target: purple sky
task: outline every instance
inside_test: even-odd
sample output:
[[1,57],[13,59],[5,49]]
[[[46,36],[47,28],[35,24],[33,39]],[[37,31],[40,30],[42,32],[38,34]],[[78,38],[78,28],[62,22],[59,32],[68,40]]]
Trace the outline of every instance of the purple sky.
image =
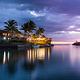
[[51,39],[54,41],[67,41],[65,42],[69,41],[69,42],[78,40],[79,42],[80,34],[80,0],[0,0],[0,29],[4,29],[4,22],[10,20],[8,19],[13,19],[17,21],[18,23],[18,29],[20,29],[20,25],[21,25],[26,22],[30,19],[34,21],[35,22],[37,27],[44,27],[45,31],[46,38],[47,37],[53,38]]

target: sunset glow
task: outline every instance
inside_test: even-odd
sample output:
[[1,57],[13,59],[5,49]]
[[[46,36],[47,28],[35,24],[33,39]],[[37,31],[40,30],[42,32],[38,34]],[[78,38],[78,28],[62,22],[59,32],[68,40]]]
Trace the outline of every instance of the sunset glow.
[[58,42],[52,41],[51,44],[72,44],[74,42]]

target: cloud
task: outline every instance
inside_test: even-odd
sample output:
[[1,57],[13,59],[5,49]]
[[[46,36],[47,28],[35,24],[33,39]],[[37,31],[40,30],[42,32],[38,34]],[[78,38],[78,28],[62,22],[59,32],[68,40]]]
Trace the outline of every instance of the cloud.
[[80,30],[80,28],[79,28],[75,30]]
[[69,25],[68,29],[71,29],[75,27],[74,25],[70,26]]
[[56,31],[58,32],[53,32],[48,34],[48,37],[52,37],[53,41],[60,41],[69,42],[69,41],[73,42],[77,40],[80,40],[79,38],[80,36],[80,32],[76,31]]
[[34,11],[28,11],[30,14],[36,17],[40,17],[45,15],[45,13],[39,13],[41,12],[37,13]]
[[[48,0],[46,1],[46,0],[42,0],[42,1],[41,0],[0,0],[1,3],[5,3],[5,4],[16,4],[16,5],[22,5],[16,8],[16,9],[19,9],[19,10],[24,10],[24,9],[34,9],[34,10],[41,10],[41,9],[47,8],[47,9],[52,9],[52,12],[56,11],[57,12],[63,13],[66,14],[67,13],[67,14],[71,14],[71,15],[79,15],[80,14],[79,8],[80,9],[80,0]],[[23,5],[22,4],[23,4]]]
[[[37,27],[42,27],[44,28],[46,32],[48,37],[51,37],[56,40],[59,40],[60,37],[61,41],[63,39],[70,40],[70,38],[73,38],[76,37],[77,39],[79,36],[79,32],[76,31],[79,31],[80,25],[80,9],[79,11],[80,5],[80,0],[41,0],[43,1],[39,0],[0,0],[0,27],[1,29],[5,28],[1,26],[4,26],[4,21],[8,21],[10,19],[15,19],[18,23],[20,29],[20,25],[21,25],[26,22],[30,19],[34,21],[35,22]],[[72,33],[75,36],[73,37]],[[77,34],[75,34],[74,33],[75,33]]]

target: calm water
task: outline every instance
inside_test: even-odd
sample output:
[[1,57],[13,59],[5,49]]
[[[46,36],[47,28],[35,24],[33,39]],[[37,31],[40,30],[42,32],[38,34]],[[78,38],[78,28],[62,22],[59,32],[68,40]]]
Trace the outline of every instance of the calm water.
[[80,80],[80,46],[64,45],[54,45],[56,46],[49,48],[51,47],[46,48],[32,49],[17,49],[13,50],[7,49],[8,50],[4,49],[5,50],[1,49],[0,50],[0,80]]

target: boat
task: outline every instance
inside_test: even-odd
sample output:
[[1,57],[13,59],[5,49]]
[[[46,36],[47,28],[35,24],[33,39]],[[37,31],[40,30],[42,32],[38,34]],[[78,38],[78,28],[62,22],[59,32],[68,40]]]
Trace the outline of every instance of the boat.
[[32,45],[33,48],[39,48],[41,46],[39,45]]

